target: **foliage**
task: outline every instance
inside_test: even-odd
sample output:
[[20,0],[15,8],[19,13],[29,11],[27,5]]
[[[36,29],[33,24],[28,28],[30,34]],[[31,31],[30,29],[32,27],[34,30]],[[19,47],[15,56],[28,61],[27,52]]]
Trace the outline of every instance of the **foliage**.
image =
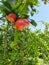
[[[6,50],[7,50],[5,54],[4,51],[4,46],[5,42],[4,44],[5,40],[6,42],[5,35],[6,34],[4,30],[4,34],[2,31],[0,34],[0,58],[1,56],[0,61],[1,61],[0,64],[2,65],[6,64],[5,65],[7,64],[8,65],[14,65],[12,64],[17,65],[31,65],[29,64],[34,65],[38,65],[39,59],[39,58],[45,60],[45,62],[49,62],[49,32],[45,33],[41,33],[37,32],[39,33],[35,32],[34,33],[32,32],[28,29],[26,29],[22,31],[15,31],[15,34],[14,32],[13,34],[11,29],[9,30],[8,31],[8,35],[7,39],[8,37],[7,41],[7,45]],[[4,53],[6,58],[5,59],[7,60],[4,60]],[[13,40],[13,38],[14,38],[14,39]],[[4,41],[3,42],[3,40],[4,40]]]
[[[34,14],[36,12],[36,9],[34,9],[34,7],[33,7],[34,5],[38,5],[38,0],[36,0],[34,1],[34,0],[32,0],[30,1],[30,0],[24,0],[22,1],[22,0],[15,0],[15,2],[14,1],[12,2],[11,0],[10,1],[9,0],[6,0],[6,1],[3,0],[1,1],[2,5],[0,5],[0,9],[3,14],[3,16],[5,16],[6,17],[9,13],[13,13],[17,15],[17,17],[20,17],[20,18],[29,18],[30,15],[28,14],[29,12],[30,11],[28,6],[30,6],[31,9],[31,12],[30,13],[31,15]],[[32,24],[35,25],[36,24],[37,25],[36,22],[34,20],[35,24]],[[5,12],[7,12],[5,13]],[[32,20],[30,22],[31,22]],[[14,2],[14,3],[13,2]],[[12,4],[11,4],[12,3]]]
[[42,0],[44,3],[45,4],[49,3],[49,0]]
[[[1,1],[2,4],[0,6],[0,10],[3,17],[0,18],[3,24],[0,26],[0,65],[38,65],[39,63],[39,59],[43,59],[46,63],[49,63],[49,31],[46,29],[48,28],[46,25],[46,28],[43,34],[41,31],[30,32],[32,31],[28,28],[23,29],[25,30],[19,30],[21,31],[14,29],[12,25],[14,24],[12,23],[11,23],[7,20],[6,16],[10,13],[12,13],[16,14],[18,18],[19,18],[19,17],[23,19],[23,18],[27,18],[29,21],[29,17],[28,12],[30,11],[28,7],[29,5],[31,9],[31,10],[33,13],[34,15],[34,11],[36,14],[36,9],[34,9],[34,6],[37,6],[39,2],[37,1],[39,0],[4,0],[6,1],[2,0]],[[35,21],[33,20],[29,22],[35,26],[37,25]],[[33,14],[31,13],[30,13],[31,15]]]

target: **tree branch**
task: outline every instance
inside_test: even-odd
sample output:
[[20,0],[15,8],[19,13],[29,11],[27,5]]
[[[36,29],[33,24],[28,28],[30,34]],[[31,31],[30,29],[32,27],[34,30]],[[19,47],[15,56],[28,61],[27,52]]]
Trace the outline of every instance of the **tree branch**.
[[[8,34],[8,25],[7,26],[6,30],[5,30],[5,35],[4,35],[5,37],[4,37],[4,55],[3,58],[5,61],[7,57],[7,40],[8,40],[8,36],[7,35]],[[8,24],[8,23],[7,23]]]

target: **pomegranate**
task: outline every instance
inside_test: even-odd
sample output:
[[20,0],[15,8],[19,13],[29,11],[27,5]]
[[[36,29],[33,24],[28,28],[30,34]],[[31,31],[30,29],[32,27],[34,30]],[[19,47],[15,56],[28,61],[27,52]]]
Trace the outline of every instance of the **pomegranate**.
[[7,15],[7,17],[8,21],[13,22],[14,22],[17,17],[15,14],[11,13]]
[[14,27],[15,28],[19,30],[23,30],[25,28],[29,26],[30,22],[26,19],[19,19],[15,22]]

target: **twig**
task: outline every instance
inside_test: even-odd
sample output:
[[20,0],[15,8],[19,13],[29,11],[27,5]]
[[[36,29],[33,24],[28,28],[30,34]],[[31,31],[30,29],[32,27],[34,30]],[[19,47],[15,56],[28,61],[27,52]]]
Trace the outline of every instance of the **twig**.
[[6,56],[7,52],[7,39],[8,35],[7,37],[8,31],[8,24],[7,27],[5,31],[5,35],[3,36],[5,36],[4,41],[4,55],[3,59],[6,60],[7,54]]

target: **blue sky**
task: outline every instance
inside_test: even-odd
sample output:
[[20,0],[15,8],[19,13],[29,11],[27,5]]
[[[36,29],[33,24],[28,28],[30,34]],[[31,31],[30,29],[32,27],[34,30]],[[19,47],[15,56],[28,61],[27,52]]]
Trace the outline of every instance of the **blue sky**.
[[40,13],[36,14],[32,17],[30,18],[33,19],[38,23],[36,24],[38,24],[36,28],[34,26],[33,31],[35,29],[39,29],[43,30],[45,27],[41,22],[41,21],[45,21],[45,22],[49,23],[49,3],[46,4],[46,5],[42,2],[41,1],[42,0],[38,0],[40,1],[40,5],[39,7],[35,6],[34,8],[38,10],[39,12]]
[[40,7],[35,7],[39,12],[39,13],[34,15],[33,18],[36,18],[37,22],[39,20],[44,20],[48,22],[49,20],[49,3],[45,5],[45,4],[42,3],[44,2],[40,2]]

